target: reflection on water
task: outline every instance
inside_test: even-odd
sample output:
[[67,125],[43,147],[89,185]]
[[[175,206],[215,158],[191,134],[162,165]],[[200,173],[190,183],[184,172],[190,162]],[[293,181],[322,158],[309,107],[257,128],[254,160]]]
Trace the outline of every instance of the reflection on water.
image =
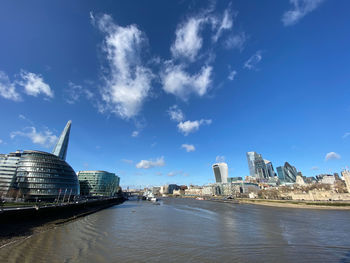
[[36,235],[21,242],[0,249],[0,262],[152,262],[262,262],[308,262],[312,261],[331,262],[350,262],[350,211],[336,211],[278,208],[250,205],[242,205],[185,199],[165,199],[160,206],[146,201],[129,201],[124,203]]

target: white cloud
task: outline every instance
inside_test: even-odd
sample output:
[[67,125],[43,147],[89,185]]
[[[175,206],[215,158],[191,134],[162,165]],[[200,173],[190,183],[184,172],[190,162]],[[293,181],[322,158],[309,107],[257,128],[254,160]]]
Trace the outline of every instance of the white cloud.
[[0,139],[0,144],[4,143],[2,142],[4,141]]
[[133,137],[137,137],[139,135],[139,131],[133,131],[131,135]]
[[244,64],[244,68],[246,68],[250,70],[255,69],[257,64],[261,61],[262,57],[260,49],[259,51],[258,51],[247,60]]
[[290,0],[291,6],[292,4],[292,9],[284,13],[282,17],[282,21],[285,26],[290,26],[295,24],[306,15],[318,7],[323,1],[324,0]]
[[237,49],[240,51],[242,51],[247,40],[247,37],[245,33],[243,32],[240,33],[235,35],[230,36],[224,43],[225,48],[230,49]]
[[16,91],[15,84],[10,81],[9,78],[5,72],[1,71],[0,72],[0,96],[4,97],[3,98],[15,101],[20,101],[21,99],[21,98],[20,94]]
[[341,156],[338,154],[334,152],[331,152],[327,153],[325,157],[325,161],[331,160],[334,159],[341,159]]
[[200,34],[201,29],[202,25],[205,21],[205,19],[200,17],[194,18],[196,17],[190,17],[184,24],[179,25],[175,33],[176,37],[175,41],[171,47],[171,52],[174,58],[181,57],[185,57],[192,61],[194,61],[202,45],[203,40]]
[[342,137],[344,139],[348,137],[349,135],[350,137],[350,132],[346,132]]
[[178,123],[177,128],[178,126],[179,131],[183,133],[186,136],[190,133],[197,131],[198,131],[200,126],[203,125],[210,125],[212,121],[209,119],[210,120],[200,119],[202,120],[188,121]]
[[184,120],[184,115],[182,111],[177,105],[174,105],[169,108],[168,113],[172,121],[173,120],[177,122],[180,122]]
[[17,136],[21,136],[29,138],[34,144],[38,144],[44,147],[48,148],[54,145],[58,139],[59,138],[50,131],[51,130],[46,129],[46,130],[42,132],[38,132],[35,127],[27,127],[22,131],[15,131],[10,134],[11,139],[15,138]]
[[225,10],[223,15],[222,20],[218,29],[216,33],[213,37],[213,41],[216,42],[217,42],[221,35],[224,30],[228,30],[232,28],[233,24],[233,16],[234,18],[235,14],[233,14],[229,8]]
[[65,99],[67,103],[72,104],[73,104],[79,101],[82,96],[84,96],[88,99],[92,99],[94,96],[94,95],[89,89],[85,88],[84,88],[80,85],[74,84],[73,82],[69,82],[68,85],[68,89],[65,90],[66,95]]
[[151,86],[153,75],[150,69],[142,65],[141,58],[141,53],[147,42],[145,34],[138,29],[136,25],[131,25],[123,27],[114,23],[111,16],[105,14],[98,19],[91,15],[92,21],[105,35],[104,48],[109,66],[109,75],[105,77],[106,84],[102,91],[102,98],[106,104],[104,110],[109,110],[123,118],[128,119],[137,115],[141,109],[144,100],[148,97]]
[[311,167],[311,170],[315,170],[313,171],[319,170],[319,167],[315,166]]
[[233,70],[229,73],[228,78],[229,80],[233,81],[237,73],[237,71],[235,70]]
[[25,71],[26,70],[21,70],[20,75],[20,76],[22,80],[18,80],[17,83],[25,88],[24,89],[24,90],[26,94],[31,96],[35,96],[35,97],[42,93],[47,96],[51,98],[55,97],[53,92],[48,84],[44,82],[43,77],[39,74],[37,74]]
[[225,156],[216,156],[216,162],[218,163],[225,162]]
[[172,171],[168,173],[167,176],[172,177],[174,176],[183,174],[183,171]]
[[195,146],[190,144],[182,144],[181,147],[185,149],[186,149],[187,152],[191,152],[195,151]]
[[196,74],[192,75],[188,74],[184,69],[184,65],[174,65],[170,62],[165,65],[165,70],[161,77],[162,82],[164,91],[186,100],[191,93],[193,93],[199,96],[202,96],[206,94],[209,88],[211,83],[212,66],[203,66],[200,72]]
[[158,158],[155,160],[142,160],[138,163],[136,164],[136,168],[141,169],[149,169],[149,168],[165,166],[165,163],[163,155],[162,157]]

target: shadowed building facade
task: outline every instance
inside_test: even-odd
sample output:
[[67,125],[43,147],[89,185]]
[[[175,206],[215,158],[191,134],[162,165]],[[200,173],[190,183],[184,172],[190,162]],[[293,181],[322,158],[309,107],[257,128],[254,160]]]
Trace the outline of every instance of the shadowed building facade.
[[212,166],[216,182],[217,183],[227,183],[228,179],[228,167],[226,163],[217,163]]

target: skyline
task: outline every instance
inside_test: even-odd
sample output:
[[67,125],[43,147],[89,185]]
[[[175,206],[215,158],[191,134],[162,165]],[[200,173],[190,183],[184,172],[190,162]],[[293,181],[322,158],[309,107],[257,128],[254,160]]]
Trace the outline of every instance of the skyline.
[[75,170],[107,170],[121,176],[121,186],[173,183],[186,184],[205,184],[214,182],[211,165],[218,160],[228,162],[230,177],[249,175],[245,152],[256,151],[272,162],[275,168],[289,162],[306,176],[339,171],[350,163],[348,148],[350,139],[348,89],[350,81],[347,77],[350,55],[347,48],[350,44],[347,12],[350,2],[313,1],[268,1],[252,5],[242,1],[165,3],[158,1],[147,3],[133,1],[129,3],[59,2],[47,2],[24,3],[5,1],[0,4],[0,29],[5,40],[0,51],[0,104],[2,110],[0,136],[1,153],[13,152],[18,149],[34,149],[48,151],[57,141],[62,126],[71,118],[73,126],[67,160]]

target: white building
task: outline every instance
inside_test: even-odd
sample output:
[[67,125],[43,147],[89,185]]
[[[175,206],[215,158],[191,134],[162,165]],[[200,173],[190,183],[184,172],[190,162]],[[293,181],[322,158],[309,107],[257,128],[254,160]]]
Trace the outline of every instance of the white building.
[[216,183],[227,183],[228,173],[228,167],[226,163],[216,163],[212,166],[215,177]]

